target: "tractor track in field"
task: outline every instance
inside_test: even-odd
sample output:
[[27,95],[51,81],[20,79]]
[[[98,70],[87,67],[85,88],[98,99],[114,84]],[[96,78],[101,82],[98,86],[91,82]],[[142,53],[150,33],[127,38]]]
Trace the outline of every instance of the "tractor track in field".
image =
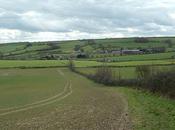
[[44,103],[38,104],[28,107],[15,110],[3,113],[0,114],[0,116],[3,116],[14,113],[24,111],[31,109],[36,108],[47,105],[51,104],[66,98],[67,97],[73,93],[71,92],[73,92],[71,83],[69,83],[69,85],[68,89],[71,89],[68,91],[71,91],[62,96],[58,98],[52,100]]
[[[3,116],[14,113],[27,110],[40,107],[43,106],[54,103],[55,102],[59,101],[65,98],[71,94],[72,94],[73,90],[72,89],[71,81],[68,81],[65,86],[63,91],[60,93],[52,97],[50,97],[46,99],[33,103],[22,106],[10,108],[4,109],[0,109],[1,111],[4,110],[2,111],[7,111],[9,112],[6,112],[0,113],[0,116]],[[61,70],[57,70],[57,72],[61,74],[64,78],[64,74]],[[67,91],[71,91],[69,92],[67,94]],[[10,109],[12,111],[9,111]],[[12,110],[15,109],[17,110]]]
[[24,106],[14,107],[8,108],[0,109],[0,111],[6,111],[15,109],[19,109],[25,107],[31,106],[34,105],[38,105],[38,104],[46,102],[56,98],[60,96],[65,93],[66,89],[67,89],[68,83],[66,83],[66,84],[63,91],[60,93],[56,95],[43,100],[38,101],[30,104],[22,105]]

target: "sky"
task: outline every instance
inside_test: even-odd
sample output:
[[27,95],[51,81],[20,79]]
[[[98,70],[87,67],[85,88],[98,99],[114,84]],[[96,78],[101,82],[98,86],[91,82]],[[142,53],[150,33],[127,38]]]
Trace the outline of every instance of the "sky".
[[0,43],[14,42],[23,41],[47,41],[64,40],[81,39],[104,38],[132,37],[151,36],[174,36],[175,32],[175,0],[0,0]]

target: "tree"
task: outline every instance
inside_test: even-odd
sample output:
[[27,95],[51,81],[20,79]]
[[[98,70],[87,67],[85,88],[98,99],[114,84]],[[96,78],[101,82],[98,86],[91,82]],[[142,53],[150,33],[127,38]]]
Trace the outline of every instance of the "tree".
[[84,49],[82,47],[80,51],[82,52],[80,53],[84,53]]
[[75,45],[74,49],[75,51],[79,51],[81,48],[81,46],[79,45]]
[[33,46],[32,45],[32,43],[28,43],[26,46],[26,48]]
[[139,38],[135,38],[135,42],[138,43],[148,43],[149,41],[149,39],[148,38],[140,37]]
[[124,48],[120,48],[120,54],[122,57],[123,53]]
[[90,39],[86,41],[88,42],[87,43],[90,45],[92,45],[96,44],[95,41],[96,40]]
[[168,46],[170,48],[172,48],[173,44],[171,39],[168,39],[164,41]]
[[94,77],[97,82],[102,83],[107,85],[111,85],[114,84],[115,80],[115,73],[113,73],[112,68],[109,67],[104,64],[104,65],[100,67],[97,69],[95,74]]
[[4,56],[2,52],[0,52],[0,59],[3,59]]
[[138,80],[140,85],[142,85],[146,87],[147,87],[151,86],[149,85],[152,84],[153,80],[153,78],[157,73],[158,72],[157,68],[152,67],[154,66],[143,65],[138,66],[136,68],[136,72]]
[[155,48],[151,48],[152,53],[162,53],[166,52],[166,48],[164,47],[153,47]]
[[68,63],[68,67],[71,71],[75,71],[75,65],[72,59],[70,59]]
[[147,80],[149,77],[151,73],[151,69],[150,66],[142,65],[136,67],[136,72],[138,80]]
[[51,43],[53,42],[47,44],[52,48],[50,49],[60,49],[61,47],[57,44],[59,43],[53,43],[55,42]]

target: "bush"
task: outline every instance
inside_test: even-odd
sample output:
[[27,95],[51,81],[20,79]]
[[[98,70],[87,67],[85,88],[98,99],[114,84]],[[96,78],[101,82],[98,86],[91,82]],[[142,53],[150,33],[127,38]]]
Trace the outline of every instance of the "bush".
[[164,72],[160,72],[156,74],[149,78],[148,82],[147,83],[150,90],[155,93],[156,92],[163,94],[161,95],[166,95],[172,98],[175,98],[175,72],[173,69],[172,71]]
[[163,95],[165,95],[172,98],[175,98],[175,70],[173,69],[170,71],[160,71],[156,70],[151,66],[137,66],[136,68],[136,72],[138,76],[137,81],[139,87],[149,90],[154,93],[159,93]]

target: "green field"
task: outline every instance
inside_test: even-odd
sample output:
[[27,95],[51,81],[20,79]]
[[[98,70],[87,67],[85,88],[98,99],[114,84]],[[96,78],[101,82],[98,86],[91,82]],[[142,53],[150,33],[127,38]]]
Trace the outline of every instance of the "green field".
[[7,69],[3,70],[0,70],[0,81],[1,85],[0,90],[1,94],[0,95],[0,110],[7,107],[17,107],[26,104],[30,104],[36,101],[42,100],[46,98],[50,97],[53,95],[55,95],[61,91],[63,91],[64,87],[66,84],[66,79],[61,75],[60,74],[58,70],[48,69],[41,69],[35,70],[29,69],[25,70],[19,69]]
[[[39,129],[82,129],[97,129],[95,128],[103,129],[122,128],[121,124],[122,118],[126,105],[123,98],[118,94],[118,90],[115,88],[111,88],[105,87],[101,85],[96,84],[78,75],[73,73],[66,69],[33,69],[21,70],[12,69],[8,70],[0,70],[0,77],[1,75],[0,84],[1,82],[0,91],[0,119],[3,119],[0,124],[0,128],[7,129]],[[130,127],[129,123],[127,127]]]
[[[29,61],[15,60],[1,60],[0,63],[0,68],[35,68],[39,67],[43,68],[50,67],[66,67],[69,61],[65,60],[33,60]],[[135,61],[121,62],[117,62],[105,63],[105,64],[109,66],[118,67],[128,67],[140,65],[173,65],[175,64],[175,60],[173,59],[169,60],[158,60],[140,61]],[[83,61],[85,60],[77,61],[78,60],[74,61],[75,65],[75,67],[97,67],[103,65],[104,63],[95,61]]]
[[[175,56],[175,52],[166,52],[168,53],[163,53],[151,54],[135,55],[130,55],[118,56],[106,57],[104,58],[110,60],[117,62],[128,61],[138,61],[153,60],[161,60],[170,59],[174,59],[171,57]],[[94,59],[91,60],[100,60],[105,59],[103,58],[96,58]]]
[[[124,67],[122,68],[112,68],[113,73],[118,77],[120,74],[120,78],[129,79],[131,79],[136,78],[135,69],[135,67]],[[76,70],[84,74],[89,74],[87,75],[91,74],[95,74],[95,73],[97,69],[98,68],[77,68]]]
[[14,129],[14,130],[21,129],[56,129],[96,129],[98,128],[103,130],[110,129],[122,129],[124,128],[130,130],[132,125],[135,130],[161,129],[168,130],[174,130],[175,127],[174,122],[175,119],[174,114],[175,101],[156,96],[140,91],[125,87],[109,87],[97,84],[81,76],[71,72],[65,68],[60,69],[56,68],[44,69],[0,69],[0,84],[1,82],[0,91],[0,128],[9,130]]
[[[121,76],[120,77],[120,78],[125,79],[133,79],[137,78],[136,69],[136,67],[114,67],[112,68],[113,74],[117,77]],[[82,73],[87,75],[91,75],[95,74],[95,73],[97,70],[97,68],[76,68],[76,70]],[[175,65],[170,65],[172,66],[155,66],[152,68],[156,71],[167,71],[172,69],[175,68]]]

